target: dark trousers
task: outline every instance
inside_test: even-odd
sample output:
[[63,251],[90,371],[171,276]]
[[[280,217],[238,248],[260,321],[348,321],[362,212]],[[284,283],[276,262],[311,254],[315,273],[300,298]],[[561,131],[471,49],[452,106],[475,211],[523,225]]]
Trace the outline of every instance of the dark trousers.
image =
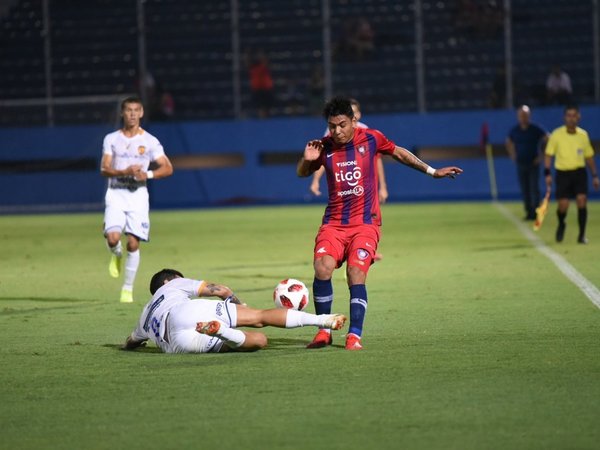
[[540,170],[539,165],[518,163],[517,166],[517,172],[524,204],[525,211],[528,218],[533,219],[536,217],[536,209],[539,205],[540,201],[540,190],[539,186]]

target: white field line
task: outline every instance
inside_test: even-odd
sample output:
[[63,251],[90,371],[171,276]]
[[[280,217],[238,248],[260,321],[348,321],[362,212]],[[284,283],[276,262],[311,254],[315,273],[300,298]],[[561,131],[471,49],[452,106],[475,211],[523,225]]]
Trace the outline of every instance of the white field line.
[[591,282],[578,271],[566,260],[559,254],[546,245],[528,226],[517,218],[501,203],[494,202],[494,204],[501,214],[515,225],[521,232],[532,244],[537,250],[551,260],[564,275],[583,292],[583,293],[596,307],[600,308],[600,290]]

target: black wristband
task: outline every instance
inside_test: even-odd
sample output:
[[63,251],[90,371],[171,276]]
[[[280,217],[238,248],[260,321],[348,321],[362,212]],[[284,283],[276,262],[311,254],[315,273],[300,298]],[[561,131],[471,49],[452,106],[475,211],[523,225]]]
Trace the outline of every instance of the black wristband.
[[551,170],[549,168],[545,168],[544,171],[544,175],[547,176],[551,175]]

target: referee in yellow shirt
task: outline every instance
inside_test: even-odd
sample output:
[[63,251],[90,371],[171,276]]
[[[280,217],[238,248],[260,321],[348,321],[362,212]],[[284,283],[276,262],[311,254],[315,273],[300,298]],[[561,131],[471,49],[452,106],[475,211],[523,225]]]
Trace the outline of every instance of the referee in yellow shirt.
[[554,130],[550,136],[545,152],[545,174],[547,186],[549,190],[552,184],[551,165],[553,156],[556,175],[556,196],[558,203],[557,215],[559,223],[556,232],[556,242],[563,242],[566,225],[565,220],[571,198],[575,198],[578,210],[578,220],[579,228],[578,243],[587,244],[585,233],[587,218],[587,205],[588,179],[586,169],[586,162],[591,171],[593,186],[596,191],[600,188],[600,183],[594,159],[594,151],[587,132],[581,128],[577,126],[580,119],[579,109],[575,106],[566,106],[564,114],[565,125]]

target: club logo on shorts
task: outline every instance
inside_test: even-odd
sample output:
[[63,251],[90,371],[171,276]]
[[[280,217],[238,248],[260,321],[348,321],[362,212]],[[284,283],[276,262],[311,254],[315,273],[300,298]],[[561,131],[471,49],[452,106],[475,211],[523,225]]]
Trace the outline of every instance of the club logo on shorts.
[[146,147],[144,146],[140,146],[139,145],[138,150],[139,155],[143,155],[145,153],[146,149]]
[[369,256],[369,252],[362,248],[357,250],[357,255],[358,259],[362,261],[366,260]]

